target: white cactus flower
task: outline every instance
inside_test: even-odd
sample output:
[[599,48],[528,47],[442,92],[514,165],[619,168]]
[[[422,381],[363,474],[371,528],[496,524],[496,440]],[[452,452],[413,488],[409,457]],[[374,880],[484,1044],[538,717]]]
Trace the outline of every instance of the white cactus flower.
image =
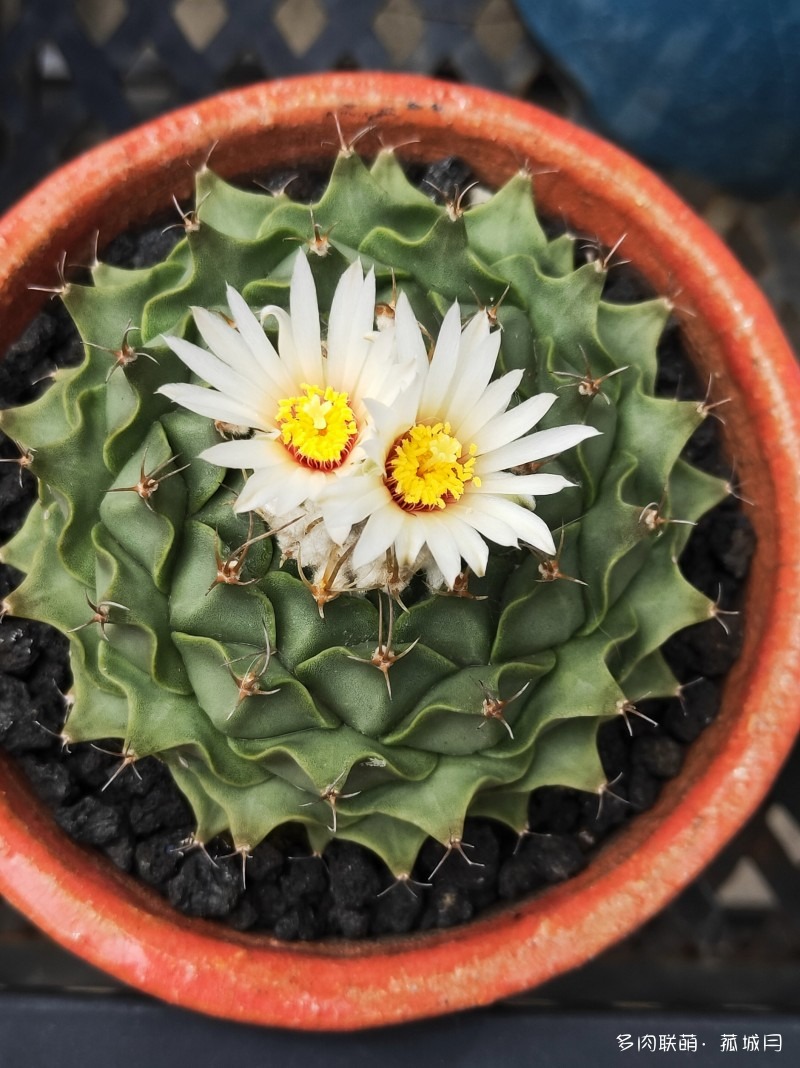
[[277,351],[242,296],[229,286],[226,293],[234,325],[204,308],[193,308],[194,320],[207,349],[173,336],[164,338],[171,349],[210,389],[198,384],[175,383],[162,386],[159,391],[187,409],[252,436],[218,443],[202,453],[202,458],[220,466],[251,471],[234,507],[237,512],[256,510],[272,517],[284,517],[314,501],[327,485],[361,457],[360,446],[370,420],[365,398],[392,398],[406,381],[395,360],[394,330],[375,330],[375,278],[372,269],[365,276],[359,260],[349,267],[338,282],[331,307],[325,344],[322,340],[316,288],[306,257],[301,251],[296,258],[290,285],[289,311],[270,305],[261,311],[262,322],[274,317],[278,325]]
[[550,530],[534,510],[534,496],[555,493],[571,485],[562,475],[544,473],[516,474],[509,469],[558,454],[599,433],[589,425],[567,425],[529,433],[556,401],[556,394],[539,394],[509,409],[523,372],[514,370],[492,381],[501,339],[500,330],[491,332],[485,313],[478,314],[462,329],[458,304],[451,306],[440,328],[432,359],[428,358],[420,328],[404,293],[397,299],[395,330],[398,353],[413,360],[416,371],[412,384],[390,403],[372,397],[365,402],[374,425],[362,444],[369,461],[338,482],[333,493],[324,493],[319,502],[330,536],[341,546],[355,541],[350,563],[356,573],[390,556],[407,574],[422,569],[440,576],[451,589],[466,563],[478,577],[485,572],[489,550],[486,539],[505,547],[525,543],[553,556],[556,551]]

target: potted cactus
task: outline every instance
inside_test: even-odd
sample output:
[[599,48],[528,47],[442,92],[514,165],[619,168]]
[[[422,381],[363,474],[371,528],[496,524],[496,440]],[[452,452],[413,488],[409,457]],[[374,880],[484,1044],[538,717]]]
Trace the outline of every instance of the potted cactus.
[[[92,228],[114,233],[185,193],[184,160],[197,163],[194,209],[184,215],[185,237],[161,264],[134,272],[94,263],[91,284],[58,286],[86,344],[86,358],[32,405],[5,413],[3,426],[40,480],[39,501],[3,556],[27,576],[8,601],[12,613],[49,621],[70,635],[73,683],[64,741],[117,738],[126,763],[153,755],[166,764],[195,811],[197,845],[225,833],[243,862],[275,827],[302,823],[316,853],[334,837],[368,847],[405,884],[428,837],[470,862],[463,821],[479,813],[524,834],[531,790],[557,783],[602,795],[609,787],[595,744],[600,723],[637,714],[636,700],[680,690],[659,649],[669,635],[718,611],[682,577],[676,562],[694,522],[730,489],[679,456],[711,404],[655,398],[655,344],[677,293],[697,365],[733,398],[729,429],[753,443],[736,462],[747,488],[763,469],[756,583],[768,601],[749,604],[745,653],[728,686],[746,690],[743,707],[727,710],[653,813],[635,823],[574,882],[447,936],[433,933],[400,943],[290,950],[263,937],[228,934],[169,915],[166,907],[92,858],[77,871],[46,817],[11,800],[4,846],[4,891],[64,939],[76,931],[91,959],[161,995],[237,1018],[325,1027],[360,1026],[488,1001],[580,961],[654,909],[688,879],[753,807],[791,741],[791,716],[775,692],[798,668],[774,632],[798,594],[793,583],[764,584],[774,534],[787,553],[796,476],[783,459],[796,444],[795,415],[776,379],[752,373],[768,351],[781,375],[795,373],[767,311],[717,244],[655,180],[616,152],[531,110],[473,91],[404,78],[343,76],[258,87],[176,115],[87,157],[75,203],[62,210],[58,193],[76,181],[69,169],[16,211],[5,231],[18,242],[5,300],[12,329],[24,316],[19,290],[65,247],[76,254]],[[494,193],[466,211],[462,196],[440,207],[409,182],[394,151],[375,144],[369,165],[344,139],[325,190],[310,208],[281,193],[243,190],[221,178],[322,159],[334,112],[351,137],[373,124],[411,160],[461,155]],[[628,306],[603,301],[604,258],[575,268],[570,238],[546,238],[533,205],[531,173],[554,168],[537,180],[537,200],[610,247],[627,231],[628,253],[661,297]],[[37,204],[59,204],[45,243]],[[213,976],[236,959],[235,977],[221,994]],[[771,408],[780,390],[787,423],[775,434]],[[58,906],[37,900],[46,881]],[[193,974],[174,986],[187,958]]]

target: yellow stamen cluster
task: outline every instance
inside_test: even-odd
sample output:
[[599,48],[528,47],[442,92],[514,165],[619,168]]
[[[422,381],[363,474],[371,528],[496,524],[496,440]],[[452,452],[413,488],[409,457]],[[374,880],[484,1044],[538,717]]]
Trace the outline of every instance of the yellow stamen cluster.
[[387,466],[390,474],[389,486],[398,503],[407,508],[445,508],[447,504],[462,497],[467,483],[471,481],[478,488],[481,480],[474,476],[476,445],[470,444],[465,460],[463,446],[452,434],[450,424],[445,422],[432,425],[417,424],[399,439],[393,447]]
[[357,435],[357,424],[346,392],[338,392],[329,386],[323,389],[318,386],[301,383],[302,395],[280,399],[276,419],[283,443],[296,458],[310,466],[330,469],[342,463],[350,451]]

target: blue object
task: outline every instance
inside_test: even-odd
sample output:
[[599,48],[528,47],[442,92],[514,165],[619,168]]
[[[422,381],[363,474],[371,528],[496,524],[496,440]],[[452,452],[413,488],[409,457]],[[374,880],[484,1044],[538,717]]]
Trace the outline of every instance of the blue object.
[[604,132],[653,164],[691,171],[742,194],[763,195],[800,188],[800,0],[609,0],[516,0],[520,14],[539,44],[582,91],[591,117]]

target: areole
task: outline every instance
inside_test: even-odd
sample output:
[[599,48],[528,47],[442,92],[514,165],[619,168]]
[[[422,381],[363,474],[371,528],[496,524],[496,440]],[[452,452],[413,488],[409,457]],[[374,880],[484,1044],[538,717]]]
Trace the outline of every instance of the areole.
[[481,91],[407,76],[343,74],[277,82],[227,94],[165,117],[88,154],[47,180],[0,223],[0,347],[6,348],[34,313],[38,297],[27,287],[50,277],[63,251],[79,263],[97,227],[105,240],[189,194],[192,165],[202,164],[213,147],[214,168],[223,175],[239,175],[273,166],[320,162],[331,157],[335,117],[349,136],[369,126],[406,159],[429,160],[452,154],[464,157],[482,180],[497,186],[524,165],[534,173],[539,205],[610,247],[625,233],[626,254],[658,292],[672,298],[702,375],[715,374],[721,390],[732,397],[725,432],[743,484],[756,505],[749,513],[759,538],[747,605],[747,633],[742,657],[728,680],[723,713],[692,749],[682,775],[670,784],[655,807],[604,848],[585,872],[568,883],[455,930],[390,941],[287,946],[265,936],[240,934],[179,916],[148,890],[66,839],[14,768],[4,761],[0,793],[0,891],[51,935],[98,966],[155,995],[212,1014],[271,1025],[340,1030],[401,1021],[491,1002],[581,963],[652,915],[692,878],[755,809],[792,743],[800,718],[795,697],[800,669],[800,549],[795,521],[800,485],[800,372],[763,298],[716,238],[655,177],[616,149],[536,109]]

